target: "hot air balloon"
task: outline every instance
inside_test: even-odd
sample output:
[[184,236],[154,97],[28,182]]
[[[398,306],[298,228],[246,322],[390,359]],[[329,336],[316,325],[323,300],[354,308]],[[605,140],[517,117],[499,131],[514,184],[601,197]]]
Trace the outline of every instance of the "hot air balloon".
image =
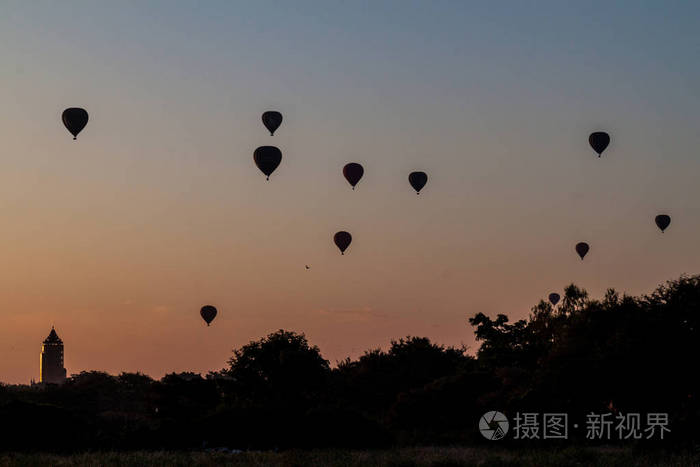
[[256,149],[254,153],[254,160],[257,166],[266,176],[268,181],[270,175],[280,164],[282,157],[282,153],[277,147],[271,146],[261,146]]
[[66,108],[62,114],[62,120],[64,125],[73,136],[74,141],[76,139],[78,134],[84,129],[88,121],[88,115],[87,111],[81,108]]
[[217,310],[214,306],[208,305],[206,305],[201,308],[200,313],[200,314],[203,319],[207,324],[208,327],[212,321],[213,321],[217,314]]
[[418,171],[410,173],[408,178],[411,185],[416,191],[418,195],[420,191],[424,186],[427,182],[427,173]]
[[350,244],[352,240],[351,234],[345,231],[338,231],[334,236],[334,242],[341,252],[342,255]]
[[548,297],[548,298],[550,302],[555,307],[560,300],[560,295],[557,293],[550,293]]
[[610,137],[608,133],[604,132],[592,132],[589,137],[589,144],[600,157],[602,153],[608,146],[610,142]]
[[657,215],[655,218],[655,222],[659,229],[663,232],[664,232],[666,228],[670,225],[671,220],[670,216],[663,214],[661,215]]
[[267,111],[262,114],[262,119],[264,126],[269,130],[271,135],[274,135],[274,133],[280,126],[282,122],[283,118],[281,113],[276,111]]
[[588,252],[590,248],[588,244],[584,242],[581,242],[576,244],[575,249],[578,254],[581,258],[583,261],[583,259]]
[[346,180],[351,184],[353,191],[355,186],[360,180],[364,174],[364,170],[362,166],[358,163],[353,162],[345,165],[343,169],[343,174]]

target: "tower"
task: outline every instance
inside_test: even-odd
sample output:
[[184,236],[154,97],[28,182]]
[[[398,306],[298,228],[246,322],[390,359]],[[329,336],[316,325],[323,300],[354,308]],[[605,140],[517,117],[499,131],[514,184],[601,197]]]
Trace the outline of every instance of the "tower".
[[64,382],[66,378],[66,371],[64,367],[64,350],[63,343],[52,326],[51,332],[43,342],[40,358],[40,383],[47,383],[60,384]]

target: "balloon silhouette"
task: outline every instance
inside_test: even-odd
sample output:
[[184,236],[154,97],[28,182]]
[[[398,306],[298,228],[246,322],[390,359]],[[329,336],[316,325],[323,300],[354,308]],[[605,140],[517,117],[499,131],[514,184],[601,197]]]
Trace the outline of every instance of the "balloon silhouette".
[[578,254],[581,258],[583,260],[590,248],[588,244],[584,242],[579,242],[581,243],[576,244],[575,249]]
[[354,191],[355,186],[360,180],[364,174],[364,170],[362,166],[358,163],[349,163],[344,166],[343,170],[343,174],[346,179],[351,185]]
[[62,114],[62,120],[64,125],[73,136],[73,139],[76,140],[79,133],[83,130],[89,119],[87,111],[81,108],[66,108]]
[[334,236],[334,242],[344,256],[344,252],[348,247],[352,240],[351,234],[345,231],[338,231]]
[[266,176],[268,181],[270,175],[280,164],[282,157],[282,153],[277,147],[271,146],[261,146],[256,149],[254,153],[254,160],[257,166]]
[[200,313],[200,314],[203,319],[207,324],[208,327],[212,321],[213,321],[217,314],[217,310],[214,306],[208,305],[206,305],[201,308]]
[[602,153],[608,146],[610,142],[610,137],[608,133],[604,132],[595,132],[590,134],[589,139],[589,144],[600,157]]
[[274,135],[274,133],[280,126],[282,122],[283,118],[281,113],[276,111],[267,111],[262,114],[262,121],[265,127],[269,130],[271,135]]
[[427,182],[427,174],[424,172],[417,171],[419,172],[414,172],[410,173],[408,178],[411,185],[416,191],[419,195],[420,190],[424,187]]
[[557,293],[550,293],[548,297],[548,298],[550,302],[555,307],[560,300],[560,295]]
[[662,214],[663,215],[657,215],[655,218],[655,222],[659,229],[663,232],[664,232],[666,228],[670,225],[671,220],[670,216]]

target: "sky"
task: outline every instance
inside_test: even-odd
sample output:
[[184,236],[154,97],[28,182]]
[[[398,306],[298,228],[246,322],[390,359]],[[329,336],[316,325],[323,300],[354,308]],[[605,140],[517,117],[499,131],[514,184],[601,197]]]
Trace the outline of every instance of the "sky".
[[[332,364],[407,335],[427,336],[439,344],[479,348],[467,319],[478,312],[524,319],[539,300],[573,282],[598,298],[610,287],[633,295],[648,293],[667,280],[700,272],[699,156],[700,140],[700,4],[694,2],[297,1],[293,2],[167,1],[0,1],[0,382],[25,383],[38,378],[40,345],[54,324],[65,345],[65,365],[69,374],[85,370],[140,371],[156,377],[175,371],[206,372],[223,368],[233,349],[280,329],[303,332]],[[253,163],[253,150],[262,145],[278,145],[284,158],[268,183]],[[85,107],[91,120],[75,142],[60,122],[66,107]],[[366,173],[354,192],[342,177],[342,166],[349,161],[363,164]],[[607,130],[613,141],[600,159],[587,144],[589,132]],[[285,119],[273,137],[259,121],[264,110],[280,110]],[[430,180],[418,197],[408,184],[409,172],[425,170]],[[343,257],[332,243],[333,233],[347,229],[354,240]],[[203,304],[216,305],[220,312],[210,328],[199,318]],[[662,234],[652,220],[660,212],[672,215],[671,227]],[[579,240],[592,246],[583,262],[573,250]]]

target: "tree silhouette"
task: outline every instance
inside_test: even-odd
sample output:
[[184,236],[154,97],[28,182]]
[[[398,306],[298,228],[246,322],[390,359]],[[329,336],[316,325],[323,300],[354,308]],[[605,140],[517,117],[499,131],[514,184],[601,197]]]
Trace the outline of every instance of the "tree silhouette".
[[329,362],[322,357],[318,347],[309,345],[304,334],[280,330],[262,339],[250,343],[239,349],[235,349],[233,357],[228,361],[230,367],[222,372],[233,379],[238,396],[268,402],[286,403],[312,399],[321,391],[330,373]]
[[542,300],[531,308],[528,317],[511,323],[505,313],[492,318],[478,312],[469,319],[480,346],[475,359],[466,349],[441,346],[424,337],[411,336],[393,341],[387,350],[371,349],[358,358],[342,360],[334,370],[303,334],[280,330],[234,350],[226,369],[203,376],[195,373],[171,373],[156,381],[141,373],[125,373],[115,376],[93,370],[73,375],[62,385],[22,386],[0,385],[0,450],[30,450],[77,451],[89,449],[182,449],[222,446],[245,449],[333,447],[370,447],[410,444],[478,443],[481,439],[474,424],[485,411],[497,409],[506,412],[567,412],[571,419],[590,413],[668,413],[672,431],[664,442],[677,447],[700,439],[700,377],[696,369],[700,346],[700,276],[683,277],[660,286],[648,296],[632,297],[608,290],[601,300],[590,299],[586,291],[570,284],[557,308]]

